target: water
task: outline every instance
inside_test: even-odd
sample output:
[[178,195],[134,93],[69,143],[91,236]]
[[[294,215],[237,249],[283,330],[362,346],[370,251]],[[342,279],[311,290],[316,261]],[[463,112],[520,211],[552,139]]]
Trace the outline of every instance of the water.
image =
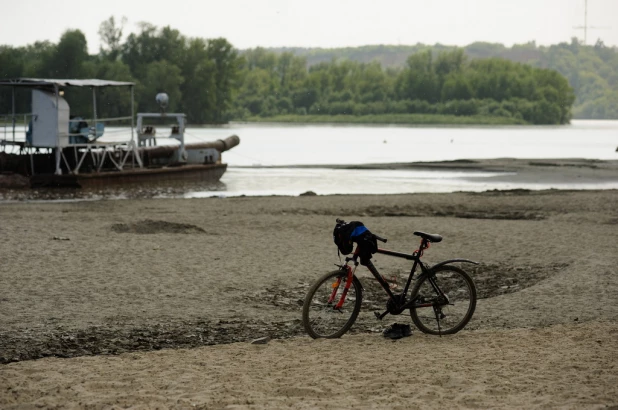
[[[289,166],[312,165],[346,165],[498,158],[559,158],[618,159],[618,121],[573,121],[573,125],[536,127],[526,126],[490,127],[480,126],[448,127],[301,125],[233,125],[215,128],[196,128],[187,130],[187,141],[209,140],[223,138],[233,134],[240,135],[241,144],[222,156],[230,166],[221,181],[226,185],[219,195],[298,195],[309,190],[321,194],[346,194],[361,193],[384,194],[426,192],[481,191],[495,189],[618,189],[618,183],[516,183],[495,180],[496,173],[486,172],[429,170],[351,170],[324,168],[285,168]],[[213,196],[213,192],[204,191],[186,192],[185,197]],[[260,168],[273,166],[284,168]]]
[[[547,183],[519,183],[500,181],[492,172],[405,170],[361,170],[331,169],[328,165],[384,164],[465,159],[514,158],[536,159],[545,158],[580,158],[610,160],[618,160],[618,121],[574,121],[569,126],[408,126],[234,124],[216,127],[188,127],[185,136],[187,143],[217,140],[236,134],[242,139],[240,145],[223,154],[223,160],[230,165],[220,184],[185,190],[180,196],[189,197],[252,195],[297,195],[309,191],[321,194],[341,194],[360,193],[387,194],[419,192],[481,191],[493,189],[618,189],[618,182],[594,183],[559,182]],[[115,128],[107,130],[103,140],[120,141],[127,139],[128,129]],[[170,131],[158,126],[157,136],[166,135]],[[312,168],[291,168],[305,165],[320,166]],[[167,196],[179,196],[177,192]]]
[[570,126],[517,126],[495,127],[468,126],[452,127],[360,126],[313,125],[309,126],[289,125],[234,125],[217,128],[196,128],[187,130],[187,141],[208,140],[223,138],[236,133],[241,139],[241,145],[224,154],[225,160],[230,166],[270,166],[320,164],[328,165],[337,164],[351,165],[356,164],[408,162],[492,158],[570,158],[617,159],[616,147],[618,143],[618,121],[574,121]]

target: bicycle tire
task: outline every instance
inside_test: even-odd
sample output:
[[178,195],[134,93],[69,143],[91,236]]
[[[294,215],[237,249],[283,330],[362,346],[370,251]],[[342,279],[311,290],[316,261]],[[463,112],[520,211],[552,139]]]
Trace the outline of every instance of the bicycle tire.
[[[348,275],[345,271],[337,270],[328,273],[319,278],[308,291],[303,305],[302,322],[307,333],[313,338],[339,338],[349,330],[354,323],[361,309],[363,290],[361,283],[355,276],[347,294],[343,306],[338,311],[333,308],[340,299]],[[334,301],[329,304],[328,300],[333,292],[337,295]],[[342,279],[335,292],[335,286],[338,278]]]
[[[435,278],[437,285],[449,298],[450,304],[434,303],[429,307],[410,307],[411,318],[416,327],[424,333],[435,335],[442,335],[455,334],[465,327],[474,313],[476,307],[477,297],[476,288],[472,279],[463,269],[454,266],[444,265],[421,275],[412,291],[412,298],[417,299],[417,303],[430,303],[440,297],[431,283],[430,278]],[[436,319],[436,315],[440,316],[440,322]]]

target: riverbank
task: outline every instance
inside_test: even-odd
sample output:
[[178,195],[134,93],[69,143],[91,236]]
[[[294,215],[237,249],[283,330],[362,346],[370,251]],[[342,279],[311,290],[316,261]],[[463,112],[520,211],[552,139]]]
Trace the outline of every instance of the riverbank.
[[378,124],[382,125],[393,124],[422,125],[524,125],[528,123],[522,119],[512,117],[498,116],[486,116],[480,115],[464,116],[440,114],[383,114],[361,115],[289,115],[279,115],[268,117],[253,116],[244,121],[233,121],[237,123],[284,123],[307,124]]
[[[142,183],[135,185],[127,184],[95,189],[29,189],[26,180],[22,177],[10,188],[6,188],[16,176],[0,175],[0,201],[133,199],[154,198],[182,198],[188,195],[205,197],[210,196],[243,196],[297,195],[304,192],[311,191],[323,194],[322,188],[339,193],[354,189],[361,193],[374,193],[386,188],[396,190],[392,193],[468,191],[480,191],[496,189],[521,189],[525,190],[556,189],[618,189],[618,160],[568,159],[530,159],[498,158],[427,162],[343,165],[339,164],[322,165],[231,167],[220,183],[210,184],[193,181],[148,184]],[[423,171],[415,181],[415,174],[394,173],[392,178],[381,171]],[[379,171],[375,175],[370,172],[355,173],[354,171]],[[320,169],[315,172],[303,172],[303,169]],[[347,171],[342,174],[331,171]],[[273,190],[273,186],[282,190]]]
[[[281,406],[326,408],[409,407],[412,402],[424,407],[598,407],[618,405],[617,379],[618,281],[616,246],[618,242],[618,190],[594,191],[495,191],[472,193],[392,195],[210,198],[0,204],[0,359],[0,407],[51,406],[85,407],[89,406],[206,407],[276,408]],[[381,337],[380,331],[392,321],[410,323],[407,315],[376,322],[371,307],[364,308],[351,334],[334,341],[311,341],[300,326],[300,304],[311,282],[339,261],[330,235],[336,217],[362,220],[373,231],[388,238],[391,250],[410,251],[417,245],[412,230],[440,233],[446,239],[425,252],[429,264],[457,256],[483,262],[479,267],[465,266],[476,282],[481,297],[475,315],[464,332],[443,339],[418,334],[394,343]],[[378,255],[373,260],[383,274],[404,280],[409,265]],[[358,272],[367,290],[367,301],[385,302],[368,272]],[[266,336],[277,339],[264,346],[248,345],[247,341]]]
[[[369,164],[347,165],[333,165],[297,166],[293,168],[321,168],[371,170],[433,170],[440,171],[447,170],[497,173],[491,177],[483,176],[483,180],[489,181],[532,184],[533,183],[543,184],[554,183],[559,184],[580,183],[593,184],[618,183],[618,160],[604,160],[573,158],[520,159],[516,158],[498,158],[494,159],[464,159],[460,160],[402,163]],[[479,178],[473,176],[463,177],[468,180],[474,180]]]

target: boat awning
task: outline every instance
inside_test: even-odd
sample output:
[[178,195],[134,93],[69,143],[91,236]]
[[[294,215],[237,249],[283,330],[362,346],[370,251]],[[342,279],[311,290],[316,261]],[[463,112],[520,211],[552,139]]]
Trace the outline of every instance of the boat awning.
[[7,86],[33,88],[52,88],[56,86],[61,87],[105,87],[128,86],[133,86],[136,84],[132,82],[125,82],[94,79],[49,79],[27,78],[17,78],[13,79],[8,79],[0,80],[0,86]]

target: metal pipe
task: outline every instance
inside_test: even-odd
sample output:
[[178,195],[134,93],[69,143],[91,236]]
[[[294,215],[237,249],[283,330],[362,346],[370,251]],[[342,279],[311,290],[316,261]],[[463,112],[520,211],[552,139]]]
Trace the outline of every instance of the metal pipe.
[[[135,168],[135,157],[141,154],[135,149],[136,145],[134,134],[134,129],[135,127],[134,122],[135,118],[134,111],[134,86],[130,84],[131,104],[131,141],[130,145],[133,149],[134,155],[132,155],[132,168]],[[140,169],[142,166],[142,162],[140,157],[137,162],[140,164]]]
[[96,87],[92,87],[93,103],[93,115],[94,131],[94,135],[93,140],[96,141],[97,137],[97,114],[96,95]]
[[[60,141],[60,137],[58,127],[56,127],[57,129],[55,130],[56,134],[56,166],[55,175],[62,175],[61,168],[61,160]],[[54,88],[56,99],[56,108],[57,110],[56,117],[59,118],[59,88],[57,84],[54,84]]]
[[130,86],[131,96],[131,141],[134,141],[134,94],[134,86],[132,85]]
[[[97,118],[96,121],[99,122],[108,122],[126,120],[128,120],[132,117],[127,116],[125,117],[121,117],[101,118]],[[69,122],[75,122],[86,121],[86,122],[90,121],[94,121],[94,119],[85,118],[79,119],[74,119],[76,118],[69,120]]]
[[185,162],[185,160],[183,159],[186,152],[185,149],[184,135],[185,129],[185,120],[184,116],[180,116],[182,117],[177,117],[177,119],[179,123],[179,129],[181,137],[180,142],[180,149],[179,153],[178,158],[181,162]]
[[[225,139],[209,142],[195,143],[185,144],[186,151],[211,148],[221,152],[227,151],[236,146],[239,145],[240,141],[239,136],[233,135]],[[151,158],[162,158],[172,156],[179,148],[179,146],[169,145],[163,145],[161,146],[150,146],[140,147],[139,151],[146,153]]]
[[35,175],[35,171],[34,164],[32,148],[30,148],[30,159],[31,171],[31,175]]
[[15,124],[16,126],[15,113],[16,108],[15,105],[15,87],[11,87],[12,89],[12,130],[13,142],[15,142]]

